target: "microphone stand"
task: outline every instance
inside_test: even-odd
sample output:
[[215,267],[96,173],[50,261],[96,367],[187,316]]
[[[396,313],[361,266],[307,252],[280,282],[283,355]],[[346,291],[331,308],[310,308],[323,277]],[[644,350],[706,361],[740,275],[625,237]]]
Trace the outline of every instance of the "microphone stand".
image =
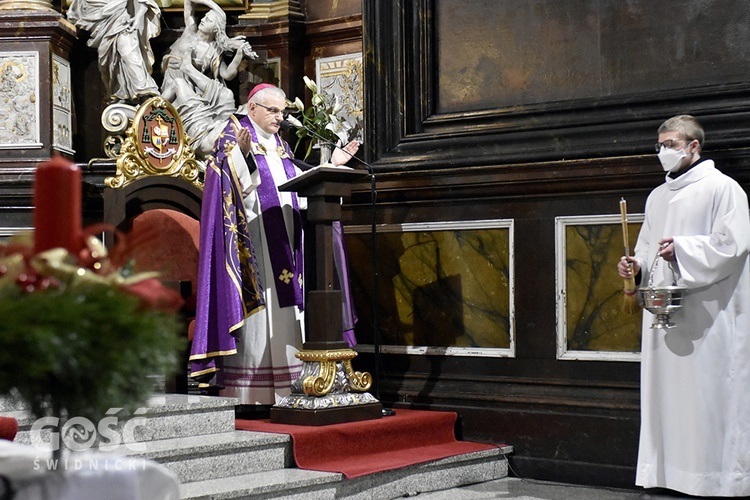
[[[342,151],[365,166],[370,176],[371,204],[371,247],[373,274],[373,332],[374,354],[374,374],[375,398],[380,402],[381,342],[378,319],[379,315],[379,296],[378,247],[376,239],[376,205],[377,195],[375,174],[370,164],[354,155],[345,149],[314,131],[292,116],[288,117],[280,123],[282,129],[300,128],[320,141]],[[382,407],[382,416],[390,416],[396,414],[392,408]]]

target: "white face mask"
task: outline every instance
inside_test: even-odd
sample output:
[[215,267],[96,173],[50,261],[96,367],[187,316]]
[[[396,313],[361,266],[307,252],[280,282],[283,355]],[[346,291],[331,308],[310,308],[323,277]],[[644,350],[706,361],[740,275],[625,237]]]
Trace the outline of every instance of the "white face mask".
[[669,149],[663,146],[657,155],[665,172],[673,172],[681,163],[682,159],[688,156],[684,149],[680,150]]

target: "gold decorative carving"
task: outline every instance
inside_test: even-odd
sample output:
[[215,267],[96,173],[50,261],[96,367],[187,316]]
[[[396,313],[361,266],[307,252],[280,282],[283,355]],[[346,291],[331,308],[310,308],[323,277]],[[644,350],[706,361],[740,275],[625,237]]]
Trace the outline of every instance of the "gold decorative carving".
[[193,150],[189,145],[181,119],[173,105],[158,95],[145,101],[138,108],[117,154],[116,176],[105,179],[105,184],[111,188],[121,188],[140,178],[156,175],[175,177],[180,177],[202,189],[202,182],[200,178],[201,169]]
[[52,4],[51,0],[0,0],[0,10],[31,10],[56,11]]
[[350,361],[343,362],[345,369],[353,390],[360,392],[365,392],[371,388],[373,381],[372,375],[368,372],[364,372],[354,371]]
[[248,12],[238,17],[242,20],[250,20],[263,22],[281,18],[304,18],[304,14],[301,8],[299,0],[273,0],[269,2],[254,1],[249,5]]
[[355,372],[350,361],[359,354],[350,349],[341,349],[339,350],[319,350],[301,351],[296,354],[297,358],[305,362],[314,362],[320,364],[319,374],[306,377],[302,382],[303,392],[308,396],[324,396],[330,393],[336,381],[337,364],[342,363],[344,371],[353,391],[364,392],[372,386],[372,376],[366,372]]
[[350,360],[354,358],[359,354],[355,351],[350,349],[340,349],[336,350],[304,350],[297,353],[296,357],[304,362],[321,362],[345,360]]

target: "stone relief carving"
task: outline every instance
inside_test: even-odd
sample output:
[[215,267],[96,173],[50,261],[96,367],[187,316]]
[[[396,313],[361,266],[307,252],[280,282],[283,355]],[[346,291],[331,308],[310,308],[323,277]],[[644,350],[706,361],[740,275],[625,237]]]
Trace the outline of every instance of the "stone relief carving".
[[362,82],[363,78],[362,53],[344,55],[316,59],[316,71],[317,85],[330,100],[334,99],[334,95],[338,97],[343,106],[340,113],[342,120],[348,124],[350,139],[363,141],[363,107],[364,99]]
[[57,55],[53,55],[52,66],[53,129],[53,138],[52,143],[53,147],[64,152],[73,153],[72,144],[71,88],[71,78],[70,63]]
[[40,147],[38,88],[39,74],[38,54],[34,52],[2,52],[0,56],[0,148],[15,148],[19,146],[29,146]]

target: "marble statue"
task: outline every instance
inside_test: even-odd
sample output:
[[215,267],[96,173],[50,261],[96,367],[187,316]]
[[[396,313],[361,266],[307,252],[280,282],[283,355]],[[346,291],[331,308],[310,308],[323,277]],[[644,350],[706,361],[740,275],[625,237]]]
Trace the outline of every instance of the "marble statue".
[[88,45],[97,49],[99,58],[99,66],[104,85],[110,96],[110,102],[137,102],[146,97],[159,95],[159,88],[150,73],[155,59],[150,44],[150,39],[156,37],[160,32],[160,24],[161,11],[155,0],[74,0],[67,14],[68,19],[78,28],[90,33]]
[[[172,103],[177,110],[197,156],[202,159],[211,152],[215,141],[228,119],[237,109],[233,92],[227,86],[225,82],[236,77],[243,57],[254,58],[258,57],[243,36],[229,37],[226,32],[226,13],[212,0],[185,0],[184,5],[185,30],[169,49],[162,62],[164,77],[160,94]],[[209,9],[199,23],[194,14],[195,5],[203,5]]]

